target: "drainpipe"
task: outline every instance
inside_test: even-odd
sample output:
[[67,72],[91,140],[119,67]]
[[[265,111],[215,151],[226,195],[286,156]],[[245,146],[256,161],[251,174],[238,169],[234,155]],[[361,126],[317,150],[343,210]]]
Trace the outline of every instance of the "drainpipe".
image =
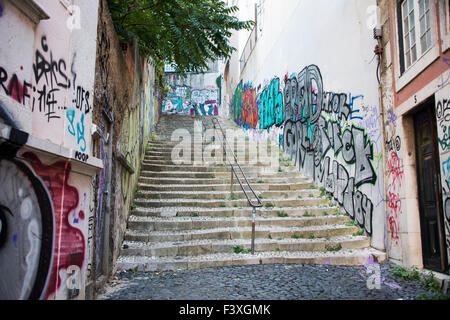
[[110,226],[112,211],[111,201],[112,185],[112,178],[113,154],[112,156],[113,148],[113,123],[109,123],[108,146],[108,169],[106,179],[106,190],[104,191],[106,195],[105,204],[104,227],[103,250],[103,260],[102,262],[106,278],[110,277],[109,276],[110,268],[110,254],[109,256],[110,248]]
[[[382,31],[381,27],[378,28],[374,28],[374,37],[378,43],[376,46],[374,51],[377,56],[378,63],[377,72],[378,87],[379,105],[379,113],[381,121],[381,127],[383,140],[382,143],[383,160],[382,162],[384,194],[384,199],[383,199],[385,210],[385,225],[387,229],[387,225],[386,220],[387,219],[386,215],[388,211],[387,190],[388,190],[386,180],[387,182],[385,168],[388,157],[386,146],[386,138],[385,117],[383,100],[382,95],[383,91],[381,80],[378,74],[382,75],[380,69],[382,61],[383,52],[382,37]],[[385,240],[385,251],[387,254],[387,244]],[[387,231],[386,229],[385,236]]]

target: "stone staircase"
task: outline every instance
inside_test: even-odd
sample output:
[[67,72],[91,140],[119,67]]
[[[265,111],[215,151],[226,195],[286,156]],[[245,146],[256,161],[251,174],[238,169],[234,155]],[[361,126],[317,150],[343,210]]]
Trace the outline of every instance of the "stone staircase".
[[[251,239],[252,211],[235,177],[232,196],[230,192],[231,173],[229,166],[222,161],[208,164],[179,164],[172,161],[172,150],[179,142],[171,141],[172,131],[183,128],[192,135],[193,153],[190,160],[194,160],[206,150],[218,144],[204,142],[198,132],[212,127],[211,118],[205,117],[206,127],[201,126],[201,117],[171,115],[162,117],[156,129],[156,135],[148,145],[141,172],[133,209],[128,221],[128,227],[116,268],[122,270],[156,271],[239,265],[281,263],[312,264],[365,265],[371,256],[378,262],[385,262],[386,254],[370,247],[370,240],[354,222],[308,178],[298,171],[289,160],[285,159],[281,152],[276,154],[280,161],[276,167],[270,166],[269,157],[258,157],[254,149],[255,141],[241,139],[235,144],[234,150],[249,181],[264,203],[264,207],[257,210],[256,224],[255,255],[250,254]],[[229,119],[220,119],[223,129],[241,130]],[[253,160],[254,164],[249,164],[249,160]]]

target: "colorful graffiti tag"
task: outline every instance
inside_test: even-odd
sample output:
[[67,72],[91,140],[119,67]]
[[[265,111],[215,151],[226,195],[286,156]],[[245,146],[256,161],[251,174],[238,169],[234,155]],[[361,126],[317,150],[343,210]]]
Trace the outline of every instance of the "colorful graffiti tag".
[[219,102],[218,104],[219,96],[218,89],[191,89],[190,87],[182,86],[177,86],[172,89],[167,98],[163,101],[162,110],[163,114],[180,114],[203,115],[217,116],[219,113]]
[[[249,83],[240,83],[235,90],[231,111],[235,122],[244,129],[267,130],[280,127],[279,142],[298,168],[324,187],[345,210],[353,218],[365,229],[368,234],[372,234],[372,220],[374,205],[369,195],[359,189],[364,185],[374,186],[378,180],[373,164],[375,158],[374,145],[367,131],[353,122],[364,120],[357,114],[361,111],[356,106],[356,102],[364,99],[363,95],[354,96],[345,93],[325,92],[319,66],[311,65],[304,68],[298,73],[286,74],[283,89],[280,79],[275,77],[259,92]],[[373,127],[369,133],[373,134]]]

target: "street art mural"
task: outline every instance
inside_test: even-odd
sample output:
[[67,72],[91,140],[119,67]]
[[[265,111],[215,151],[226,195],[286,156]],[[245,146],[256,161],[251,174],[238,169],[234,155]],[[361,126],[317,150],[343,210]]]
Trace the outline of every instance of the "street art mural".
[[179,114],[202,115],[218,116],[219,112],[219,90],[215,88],[192,89],[186,86],[174,86],[167,97],[163,102],[162,109],[163,114]]
[[230,110],[234,120],[238,125],[255,133],[271,131],[276,133],[275,141],[281,146],[300,170],[310,176],[330,194],[334,199],[368,234],[372,234],[372,222],[375,208],[383,205],[383,188],[378,175],[382,167],[381,136],[376,108],[364,105],[364,95],[339,92],[326,92],[319,67],[313,64],[304,68],[298,73],[286,74],[282,81],[277,77],[255,88],[251,83],[240,83],[236,88]]
[[[50,299],[73,298],[79,295],[82,287],[82,278],[87,266],[87,249],[88,219],[91,220],[91,199],[87,192],[81,195],[79,190],[89,190],[89,178],[72,172],[72,164],[64,160],[43,160],[35,153],[28,151],[21,151],[21,146],[4,141],[0,145],[0,184],[2,188],[0,195],[0,266],[2,273],[0,280],[0,299]],[[11,127],[10,137],[24,145],[28,139],[28,134],[24,132],[12,121],[12,117],[6,117],[7,112],[1,103],[0,114],[2,122]],[[18,141],[16,137],[22,137]]]
[[0,183],[3,187],[0,196],[0,268],[2,272],[0,279],[0,299],[36,299],[43,298],[46,288],[52,262],[54,241],[53,236],[54,230],[53,203],[43,180],[35,174],[28,165],[18,160],[0,158]]

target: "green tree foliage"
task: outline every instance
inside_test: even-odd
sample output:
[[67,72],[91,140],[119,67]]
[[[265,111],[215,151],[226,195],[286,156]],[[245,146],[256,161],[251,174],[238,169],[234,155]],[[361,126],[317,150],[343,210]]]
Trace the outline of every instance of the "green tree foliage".
[[175,64],[179,73],[183,74],[189,71],[201,71],[206,69],[208,61],[229,57],[234,49],[229,44],[228,39],[231,35],[232,30],[251,29],[254,24],[254,21],[239,21],[233,14],[239,9],[235,6],[227,7],[225,2],[216,0],[108,0],[108,4],[115,27],[121,41],[131,42],[135,38],[143,56],[150,55],[158,62],[162,64],[167,61]]

